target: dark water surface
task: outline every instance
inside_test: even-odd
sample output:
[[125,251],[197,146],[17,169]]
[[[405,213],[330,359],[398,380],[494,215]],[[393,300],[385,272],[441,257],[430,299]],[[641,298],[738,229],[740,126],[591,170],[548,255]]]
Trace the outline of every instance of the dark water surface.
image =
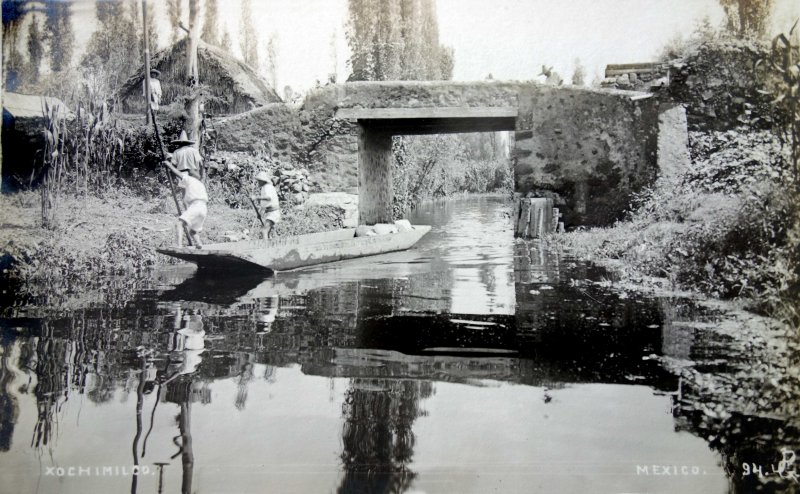
[[[495,198],[472,199],[422,207],[411,221],[435,226],[413,250],[276,275],[269,279],[196,278],[189,268],[171,268],[156,274],[150,285],[115,307],[88,299],[81,310],[9,311],[2,321],[3,343],[0,406],[0,490],[11,492],[455,492],[727,492],[730,484],[721,459],[703,439],[678,426],[673,408],[682,386],[658,361],[658,355],[680,356],[688,343],[668,327],[660,301],[616,296],[602,287],[603,271],[513,239],[507,203]],[[130,475],[135,464],[142,474]]]

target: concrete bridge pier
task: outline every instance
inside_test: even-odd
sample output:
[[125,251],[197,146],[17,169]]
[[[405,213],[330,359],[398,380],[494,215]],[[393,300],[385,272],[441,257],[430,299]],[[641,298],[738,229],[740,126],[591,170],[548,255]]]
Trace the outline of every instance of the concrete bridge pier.
[[363,124],[359,124],[358,128],[359,170],[359,220],[360,224],[392,223],[393,186],[392,181],[392,137],[391,133],[377,129],[369,129]]

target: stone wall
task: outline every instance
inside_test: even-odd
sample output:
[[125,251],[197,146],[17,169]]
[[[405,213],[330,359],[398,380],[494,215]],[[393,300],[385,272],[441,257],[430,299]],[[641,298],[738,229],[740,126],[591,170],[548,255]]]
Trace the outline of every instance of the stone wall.
[[658,106],[655,100],[633,92],[536,85],[526,85],[519,89],[519,114],[513,154],[517,192],[537,197],[554,197],[567,225],[607,225],[620,217],[628,205],[631,195],[653,180],[657,173]]
[[323,192],[339,191],[356,187],[358,182],[358,139],[355,125],[339,121],[331,125],[333,107],[310,110],[295,108],[285,104],[271,104],[254,110],[215,121],[213,125],[217,132],[217,145],[219,150],[245,152],[263,156],[267,156],[279,162],[287,162],[308,168],[318,180],[323,172],[325,180],[319,180]]

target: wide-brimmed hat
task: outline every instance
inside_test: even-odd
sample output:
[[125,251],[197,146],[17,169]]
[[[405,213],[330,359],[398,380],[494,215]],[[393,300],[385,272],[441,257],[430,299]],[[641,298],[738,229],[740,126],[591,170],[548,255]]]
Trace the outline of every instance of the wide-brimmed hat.
[[263,182],[271,182],[271,179],[266,171],[261,171],[256,174],[255,179],[255,180]]
[[185,130],[182,130],[180,135],[179,138],[172,141],[171,140],[172,144],[190,145],[194,145],[195,141],[189,139]]
[[150,70],[150,75],[156,74],[154,75],[157,77],[161,75],[161,73],[158,69],[152,68]]

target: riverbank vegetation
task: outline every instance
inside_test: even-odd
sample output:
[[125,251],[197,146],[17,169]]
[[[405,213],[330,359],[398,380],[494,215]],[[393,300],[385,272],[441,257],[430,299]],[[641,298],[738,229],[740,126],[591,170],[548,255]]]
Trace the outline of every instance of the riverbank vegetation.
[[797,200],[800,195],[800,121],[798,47],[791,34],[775,38],[771,44],[750,38],[740,39],[705,29],[694,36],[692,42],[681,48],[683,58],[673,65],[678,74],[667,96],[685,105],[690,126],[689,142],[691,159],[688,167],[674,176],[665,176],[639,195],[625,219],[612,227],[565,233],[556,240],[580,255],[614,265],[626,279],[667,278],[673,288],[690,289],[721,298],[740,298],[752,309],[778,317],[800,328],[800,207]]

